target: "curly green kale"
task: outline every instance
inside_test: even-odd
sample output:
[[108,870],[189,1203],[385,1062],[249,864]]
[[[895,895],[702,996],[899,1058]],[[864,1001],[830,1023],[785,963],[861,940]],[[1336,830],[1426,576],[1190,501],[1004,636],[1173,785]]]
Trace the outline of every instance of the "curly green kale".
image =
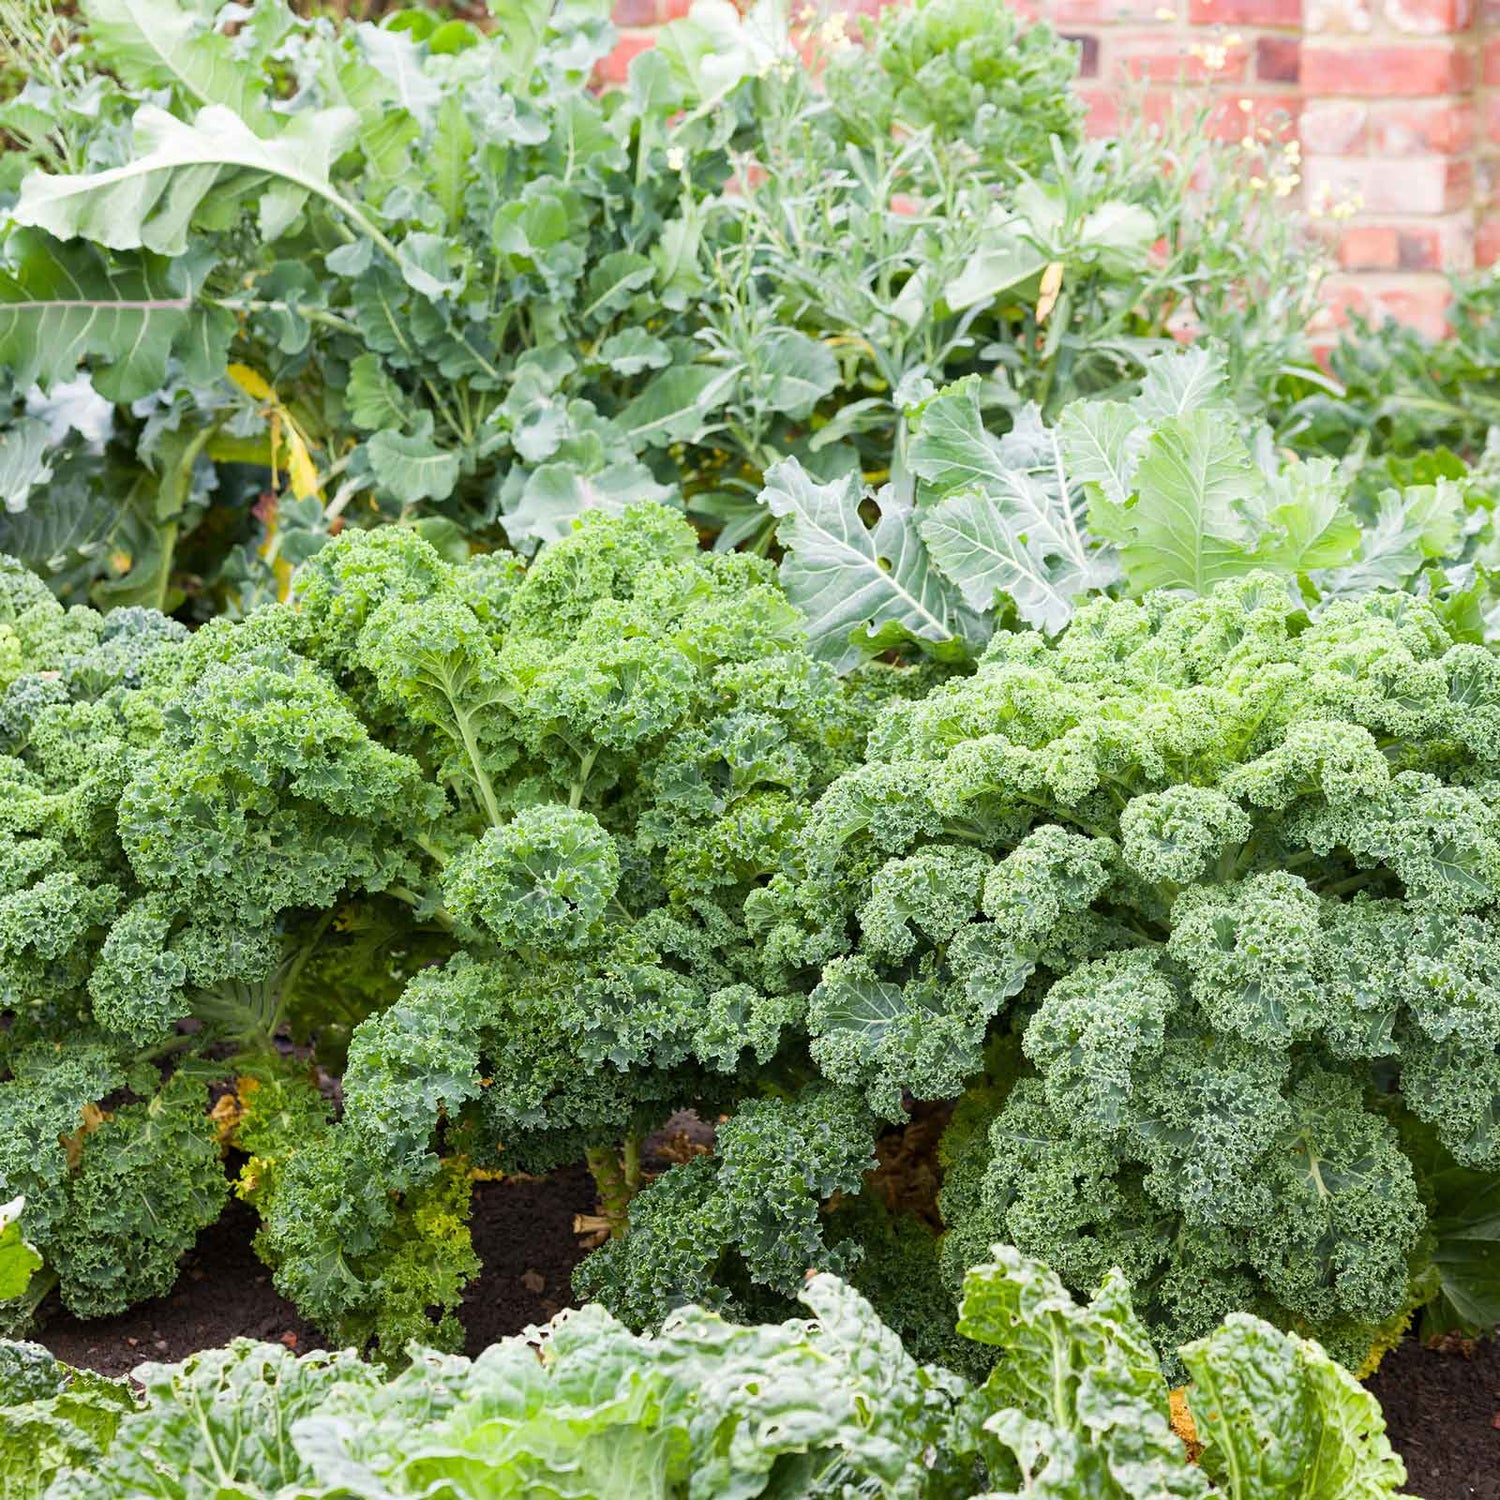
[[[746,902],[784,865],[814,796],[858,755],[866,716],[846,712],[841,684],[808,656],[799,621],[760,559],[704,554],[683,520],[653,505],[615,517],[592,514],[523,570],[480,559],[449,565],[412,532],[361,533],[335,539],[300,574],[293,605],[230,632],[326,694],[329,729],[319,740],[362,787],[364,757],[375,757],[352,827],[323,856],[330,888],[396,895],[460,951],[415,975],[392,1005],[358,1024],[349,1042],[342,1120],[297,1151],[260,1202],[267,1221],[261,1244],[284,1291],[337,1335],[399,1357],[420,1306],[447,1315],[474,1266],[462,1215],[470,1168],[535,1170],[637,1147],[645,1132],[684,1104],[716,1112],[755,1088],[756,1072],[795,1044],[806,993],[780,983],[745,915]],[[737,1227],[756,1275],[785,1291],[802,1272],[820,1193],[787,1229]],[[383,863],[330,863],[360,851],[366,827]],[[282,775],[272,816],[297,783]],[[302,904],[327,905],[332,895],[310,889]],[[294,806],[311,820],[333,805]]]
[[1072,1287],[1094,1287],[1112,1265],[1127,1271],[1164,1355],[1238,1309],[1316,1333],[1355,1366],[1431,1286],[1424,1172],[1388,1107],[1399,1100],[1464,1168],[1500,1171],[1500,735],[1500,674],[1489,654],[1453,640],[1431,607],[1401,594],[1332,603],[1309,615],[1280,581],[1255,575],[1196,599],[1093,600],[1056,641],[1031,632],[995,636],[975,674],[887,704],[873,727],[865,764],[835,780],[809,815],[790,866],[749,907],[783,981],[812,986],[805,1020],[810,1056],[827,1077],[863,1093],[878,1116],[899,1122],[906,1099],[952,1099],[983,1080],[987,1043],[1012,1029],[1029,1067],[954,1148],[943,1204],[949,1286],[996,1241],[1046,1258]]

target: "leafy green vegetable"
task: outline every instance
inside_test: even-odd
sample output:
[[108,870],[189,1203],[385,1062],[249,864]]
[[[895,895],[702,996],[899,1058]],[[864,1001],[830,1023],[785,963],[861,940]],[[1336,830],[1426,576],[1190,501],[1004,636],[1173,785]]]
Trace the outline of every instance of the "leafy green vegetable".
[[1200,1469],[1167,1423],[1167,1385],[1117,1272],[1088,1305],[1077,1305],[1046,1267],[996,1246],[996,1260],[973,1268],[966,1281],[958,1332],[1002,1354],[983,1385],[913,1358],[855,1290],[824,1273],[798,1289],[806,1314],[779,1324],[737,1326],[698,1306],[675,1311],[657,1336],[638,1337],[597,1306],[562,1313],[545,1328],[496,1344],[473,1360],[416,1351],[411,1367],[390,1380],[348,1355],[305,1354],[243,1341],[172,1366],[142,1365],[139,1403],[126,1385],[66,1370],[35,1345],[0,1344],[0,1468],[17,1500],[123,1500],[123,1496],[231,1493],[252,1500],[308,1500],[336,1494],[383,1495],[658,1497],[662,1500],[862,1493],[944,1500],[982,1494],[1153,1500],[1163,1496],[1268,1500],[1370,1500],[1397,1495],[1405,1473],[1385,1440],[1378,1404],[1316,1346],[1239,1315],[1184,1352],[1198,1381],[1189,1395],[1207,1453]]
[[789,869],[752,903],[765,948],[801,984],[818,975],[805,1016],[810,1055],[822,1072],[898,1123],[907,1099],[953,1099],[982,1079],[996,1030],[1016,1030],[1030,1068],[1002,1084],[987,1129],[971,1133],[943,1197],[950,1285],[997,1239],[1048,1259],[1071,1286],[1094,1286],[1113,1265],[1135,1278],[1142,1313],[1164,1353],[1237,1310],[1316,1332],[1353,1366],[1436,1287],[1426,1267],[1463,1251],[1462,1230],[1437,1251],[1424,1201],[1443,1165],[1373,1105],[1400,1099],[1462,1167],[1495,1173],[1490,913],[1500,890],[1484,766],[1496,750],[1486,707],[1498,681],[1487,649],[1454,641],[1430,606],[1402,594],[1330,602],[1309,616],[1281,582],[1263,574],[1219,586],[1205,599],[1093,600],[1054,644],[1038,633],[996,634],[977,672],[882,711],[864,764],[833,782],[807,820]]
[[21,1219],[25,1206],[25,1197],[19,1197],[0,1207],[0,1301],[11,1301],[24,1295],[36,1270],[43,1264],[41,1256],[24,1238]]

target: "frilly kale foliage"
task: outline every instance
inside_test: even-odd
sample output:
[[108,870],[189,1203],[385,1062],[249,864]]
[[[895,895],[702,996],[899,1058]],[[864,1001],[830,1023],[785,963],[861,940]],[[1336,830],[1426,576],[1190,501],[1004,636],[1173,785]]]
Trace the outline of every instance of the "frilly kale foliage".
[[[962,1104],[947,1141],[942,1257],[952,1288],[996,1240],[1047,1259],[1071,1287],[1094,1288],[1114,1266],[1127,1271],[1158,1345],[1168,1351],[1242,1309],[1315,1333],[1355,1365],[1432,1292],[1429,1159],[1492,1175],[1500,1163],[1500,917],[1500,663],[1487,648],[1455,643],[1427,605],[1397,593],[1329,604],[1309,618],[1282,583],[1263,574],[1223,585],[1204,599],[1093,600],[1056,643],[1034,633],[997,635],[975,673],[883,710],[864,763],[840,776],[812,809],[789,866],[750,896],[745,909],[773,989],[810,988],[805,1024],[810,1054],[828,1085],[861,1093],[874,1118],[898,1123],[909,1099],[948,1100],[989,1079]],[[670,1173],[637,1208],[654,1244],[676,1235],[686,1265],[699,1206]],[[675,1194],[682,1205],[669,1226],[654,1204]],[[641,1277],[659,1283],[660,1266],[641,1246]]]
[[[806,656],[799,619],[757,559],[702,554],[684,521],[652,506],[587,524],[526,571],[515,557],[487,556],[453,567],[414,532],[394,529],[339,538],[302,572],[296,604],[186,632],[149,611],[65,611],[40,582],[13,564],[0,573],[7,847],[0,904],[0,974],[9,1013],[0,1086],[0,1183],[27,1200],[27,1231],[74,1311],[101,1314],[169,1288],[180,1254],[227,1196],[222,1147],[245,1154],[239,1189],[268,1219],[262,1248],[303,1308],[353,1343],[380,1331],[392,1352],[432,1329],[426,1310],[452,1308],[474,1264],[465,1229],[471,1160],[541,1168],[620,1141],[685,1101],[731,1102],[800,1016],[800,1001],[770,989],[740,911],[746,894],[779,865],[818,791],[855,758],[863,722],[832,673]],[[343,1120],[335,1128],[305,1069],[274,1052],[273,1037],[306,1030],[322,1046],[368,1016],[349,1048]],[[797,1257],[760,1223],[768,1259]],[[826,1189],[858,1186],[857,1170],[832,1168]]]
[[[869,666],[843,680],[817,659],[765,560],[704,552],[682,518],[650,505],[588,520],[527,565],[506,554],[453,563],[404,527],[341,535],[303,566],[292,602],[187,633],[153,612],[66,610],[24,569],[0,568],[0,719],[7,841],[0,892],[0,1202],[20,1197],[43,1269],[7,1310],[17,1322],[55,1285],[75,1312],[103,1314],[170,1287],[182,1252],[234,1190],[262,1215],[259,1248],[284,1292],[336,1338],[398,1359],[409,1342],[453,1344],[462,1289],[477,1267],[466,1224],[474,1175],[590,1160],[615,1237],[580,1270],[579,1287],[639,1327],[692,1302],[739,1316],[784,1316],[810,1267],[851,1277],[924,1355],[955,1363],[950,1313],[965,1271],[999,1241],[1045,1257],[1079,1291],[1122,1267],[1163,1355],[1241,1310],[1316,1336],[1356,1365],[1424,1301],[1472,1324],[1496,1301],[1493,1273],[1450,1250],[1456,1187],[1480,1202],[1500,1168],[1500,1007],[1493,972],[1500,871],[1500,662],[1400,593],[1305,609],[1269,575],[1236,580],[1197,600],[1092,601],[1061,636],[998,634],[976,670]],[[881,1132],[904,1123],[912,1100],[951,1101],[941,1244],[867,1190]],[[647,1180],[641,1140],[683,1105],[722,1118],[715,1151]],[[317,1065],[344,1073],[339,1117],[317,1085]]]
[[697,1306],[678,1311],[656,1337],[638,1337],[597,1306],[563,1313],[544,1329],[494,1345],[473,1361],[416,1350],[411,1367],[393,1379],[346,1354],[305,1354],[243,1341],[172,1366],[146,1364],[136,1373],[145,1391],[61,1366],[34,1344],[0,1344],[0,1480],[13,1500],[124,1500],[124,1496],[233,1494],[251,1500],[315,1500],[337,1496],[580,1496],[662,1500],[851,1495],[943,1500],[979,1495],[1136,1500],[1376,1500],[1397,1495],[1404,1478],[1374,1399],[1315,1345],[1240,1314],[1185,1351],[1195,1382],[1189,1397],[1204,1458],[1195,1466],[1169,1424],[1167,1384],[1123,1278],[1114,1273],[1090,1305],[1077,1305],[1048,1269],[1001,1246],[966,1278],[960,1332],[1004,1356],[983,1385],[913,1358],[863,1298],[830,1274],[811,1278],[802,1292],[803,1315],[778,1325],[737,1326]]

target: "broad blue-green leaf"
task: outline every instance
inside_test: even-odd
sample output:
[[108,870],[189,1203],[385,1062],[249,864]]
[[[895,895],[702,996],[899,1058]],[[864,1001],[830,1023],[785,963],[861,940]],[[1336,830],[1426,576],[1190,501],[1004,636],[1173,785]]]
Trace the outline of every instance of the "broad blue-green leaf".
[[1266,520],[1273,534],[1266,549],[1268,566],[1299,574],[1318,568],[1338,567],[1348,564],[1360,548],[1362,535],[1357,519],[1346,503],[1344,481],[1334,461],[1325,458],[1287,465],[1273,481]]
[[454,243],[441,235],[418,231],[405,236],[399,244],[398,266],[406,283],[424,296],[437,300],[454,296],[463,289],[465,277],[461,258]]
[[1313,1342],[1283,1333],[1249,1314],[1234,1313],[1212,1334],[1180,1351],[1194,1382],[1188,1398],[1199,1437],[1206,1445],[1201,1462],[1231,1500],[1380,1500],[1400,1494],[1406,1478],[1404,1466],[1389,1444],[1378,1402],[1351,1375]]
[[[972,377],[932,398],[921,410],[910,457],[911,467],[925,481],[924,500],[937,499],[919,510],[918,525],[934,564],[959,588],[968,607],[979,612],[991,610],[1001,598],[1013,599],[1022,618],[1028,623],[1055,632],[1072,617],[1075,597],[1108,584],[1118,575],[1115,560],[1084,534],[1076,499],[1067,486],[1058,438],[1034,420],[1010,443],[985,431],[979,406],[977,378]],[[1044,460],[1034,473],[1014,466],[1012,454],[1029,463]]]
[[358,356],[351,362],[345,394],[350,420],[360,429],[371,432],[387,428],[399,429],[407,424],[412,408],[400,390],[386,373],[384,365],[376,354],[366,353]]
[[606,320],[623,309],[636,292],[649,285],[655,274],[654,264],[648,257],[631,251],[619,250],[604,256],[590,275],[586,284],[580,316],[585,319]]
[[34,383],[45,388],[72,377],[86,358],[94,365],[94,387],[111,401],[129,402],[156,390],[165,380],[169,359],[175,354],[191,366],[193,378],[208,382],[223,371],[233,316],[194,307],[188,268],[147,253],[125,253],[107,257],[89,244],[62,244],[35,230],[19,230],[6,237],[0,262],[0,365],[8,366],[16,385],[24,389]]
[[759,75],[769,65],[786,57],[784,28],[776,28],[771,10],[756,10],[745,16],[727,0],[696,0],[687,16],[664,27],[658,36],[657,49],[685,91],[689,103],[699,103],[723,96],[745,79]]
[[406,112],[424,124],[428,123],[443,98],[442,84],[424,71],[420,51],[410,36],[396,30],[363,22],[352,28],[363,56],[386,83],[388,103]]
[[329,166],[349,139],[358,119],[351,110],[339,108],[295,116],[288,130],[274,140],[259,139],[234,111],[219,105],[206,106],[191,125],[150,104],[140,106],[132,122],[137,157],[123,166],[70,176],[36,172],[24,179],[13,215],[17,223],[42,228],[63,241],[81,237],[116,250],[147,248],[172,257],[186,252],[195,218],[208,207],[222,217],[225,206],[242,196],[257,195],[262,206],[262,228],[285,229],[310,194],[349,210],[328,181]]
[[863,497],[858,477],[850,475],[823,485],[813,480],[795,458],[787,458],[769,469],[760,499],[781,521],[777,535],[786,552],[781,571],[786,592],[808,618],[809,640],[815,654],[847,671],[864,656],[859,639],[867,632],[894,625],[914,640],[941,643],[955,638],[962,624],[958,593],[934,569],[918,536],[912,511],[887,488],[874,497],[879,516],[873,529],[867,528],[858,511]]
[[1152,245],[1159,236],[1158,221],[1145,206],[1109,199],[1086,216],[1079,232],[1078,249],[1087,253],[1091,260],[1116,275],[1140,274]]
[[1149,432],[1132,408],[1124,403],[1108,401],[1079,401],[1066,406],[1058,422],[1058,432],[1071,478],[1080,485],[1097,485],[1105,504],[1123,508],[1133,491],[1133,478],[1136,460]]
[[837,388],[840,377],[838,363],[832,351],[822,343],[794,330],[781,329],[768,335],[758,356],[761,398],[768,409],[798,419],[806,418],[821,400]]
[[[168,84],[177,88],[194,106],[221,105],[232,110],[258,133],[267,133],[273,119],[263,100],[258,72],[252,63],[237,55],[233,40],[209,26],[202,15],[175,0],[86,0],[84,8],[92,38],[101,58],[131,86],[148,89]],[[274,1],[261,0],[256,11],[276,9]]]
[[1185,589],[1203,595],[1217,582],[1251,571],[1259,564],[1253,553],[1261,535],[1264,482],[1232,422],[1216,411],[1200,409],[1163,421],[1148,442],[1135,471],[1135,502],[1121,512],[1091,510],[1093,524],[1119,546],[1125,575],[1133,593],[1142,593],[1155,588]]
[[577,518],[589,509],[620,513],[630,505],[648,501],[669,502],[675,492],[657,482],[647,467],[636,460],[620,460],[590,474],[567,462],[543,464],[527,477],[517,501],[504,503],[504,528],[513,545],[521,547],[558,540],[572,531]]
[[1465,510],[1462,487],[1442,478],[1437,483],[1387,491],[1380,497],[1374,526],[1364,530],[1358,555],[1351,563],[1317,574],[1314,579],[1324,596],[1358,595],[1378,589],[1391,589],[1404,587],[1427,560],[1449,554],[1456,548]]
[[1212,347],[1201,344],[1189,349],[1169,352],[1154,356],[1146,362],[1139,396],[1131,403],[1139,419],[1148,422],[1158,422],[1205,409],[1226,409],[1228,403],[1223,393],[1226,373],[1223,355]]
[[634,446],[658,447],[681,441],[695,441],[707,430],[707,415],[720,401],[734,379],[732,372],[696,365],[678,365],[663,371],[619,413],[615,420]]
[[1111,583],[1119,572],[1112,557],[1085,542],[1066,499],[1061,501],[1042,484],[1027,474],[1014,473],[1006,486],[952,495],[919,516],[919,529],[934,563],[958,587],[970,608],[983,613],[1008,597],[1025,623],[1052,632],[1062,629],[1072,617],[1077,598]]
[[26,508],[29,495],[36,486],[46,482],[53,474],[47,460],[49,435],[47,425],[34,417],[21,416],[0,430],[0,502],[6,511],[15,512]]
[[1047,255],[1014,229],[998,225],[986,231],[984,239],[960,271],[943,289],[944,298],[953,311],[961,312],[1027,286],[1039,277],[1047,264]]
[[647,369],[664,369],[672,363],[672,355],[669,345],[638,327],[630,327],[608,337],[599,347],[597,357],[614,372],[626,376],[636,375]]
[[383,430],[375,434],[366,445],[370,467],[379,486],[404,505],[413,505],[425,500],[445,500],[452,494],[460,471],[460,462],[456,454],[439,449],[430,438],[419,434],[409,435]]

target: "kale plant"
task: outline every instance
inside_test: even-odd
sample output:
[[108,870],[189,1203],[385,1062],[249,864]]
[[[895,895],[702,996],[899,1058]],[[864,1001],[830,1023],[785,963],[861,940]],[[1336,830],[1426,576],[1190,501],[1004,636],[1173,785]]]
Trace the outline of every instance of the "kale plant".
[[[1203,599],[1092,600],[1055,642],[1034,631],[995,635],[975,672],[883,709],[863,763],[835,780],[813,809],[786,866],[745,903],[771,989],[807,989],[806,1046],[827,1087],[857,1093],[876,1120],[902,1123],[910,1100],[961,1100],[946,1142],[940,1256],[952,1289],[997,1240],[1046,1258],[1074,1288],[1094,1288],[1113,1266],[1131,1277],[1142,1313],[1164,1355],[1238,1310],[1315,1334],[1352,1366],[1387,1344],[1414,1307],[1468,1274],[1435,1247],[1430,1211],[1441,1174],[1456,1165],[1492,1181],[1500,1160],[1500,1020],[1493,981],[1500,860],[1496,815],[1500,666],[1488,648],[1457,641],[1428,603],[1399,593],[1328,602],[1310,614],[1283,581],[1261,573],[1221,584]],[[720,1161],[672,1170],[638,1199],[632,1217],[648,1233],[627,1236],[581,1274],[606,1302],[659,1317],[672,1300],[667,1261],[697,1287],[714,1226],[726,1254],[713,1273],[737,1285],[730,1223],[741,1197],[730,1160],[748,1157],[761,1122],[741,1112]],[[1489,1322],[1484,1273],[1444,1294]],[[858,1255],[823,1228],[830,1257]]]

